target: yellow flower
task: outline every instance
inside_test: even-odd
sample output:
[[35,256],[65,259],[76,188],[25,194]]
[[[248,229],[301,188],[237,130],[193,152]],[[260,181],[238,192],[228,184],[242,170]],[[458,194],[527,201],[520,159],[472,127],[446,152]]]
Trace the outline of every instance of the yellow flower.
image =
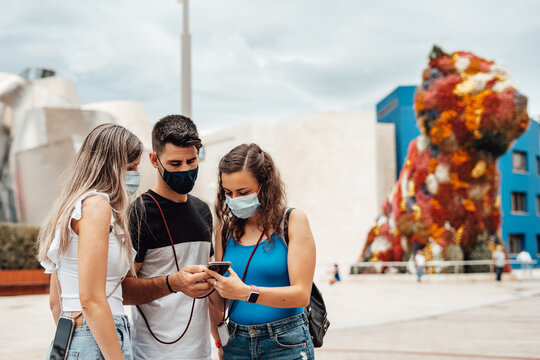
[[475,166],[471,172],[472,177],[474,178],[478,178],[485,174],[487,169],[486,163],[483,161],[481,160],[477,162]]
[[405,211],[407,207],[407,202],[405,198],[402,198],[401,202],[400,203],[400,209],[401,211]]
[[416,193],[415,189],[415,185],[413,180],[409,180],[408,185],[408,196],[410,197],[414,197]]
[[415,220],[420,220],[422,212],[422,210],[418,204],[415,204],[411,206],[411,208],[413,212]]
[[459,149],[451,154],[450,156],[452,161],[455,165],[460,165],[464,163],[469,160],[470,156],[469,155],[465,150],[461,149]]
[[439,119],[434,127],[430,131],[430,135],[431,141],[435,144],[439,144],[445,139],[452,135],[452,131],[451,120],[457,116],[457,112],[454,110],[448,110],[442,112]]
[[467,211],[472,212],[476,211],[476,207],[473,201],[469,199],[467,199],[462,201],[462,204]]
[[484,98],[492,93],[491,89],[486,89],[474,95],[467,93],[463,94],[462,101],[465,107],[464,111],[465,123],[466,128],[471,132],[474,133],[475,137],[481,136],[480,132],[476,133],[474,132],[479,130],[482,117],[484,110],[483,101],[484,103]]
[[451,185],[455,188],[468,188],[469,186],[469,184],[460,180],[458,175],[456,174],[458,173],[451,173],[450,175],[451,179],[450,181]]
[[457,231],[455,234],[455,242],[459,245],[462,239],[464,230],[464,226],[462,225]]

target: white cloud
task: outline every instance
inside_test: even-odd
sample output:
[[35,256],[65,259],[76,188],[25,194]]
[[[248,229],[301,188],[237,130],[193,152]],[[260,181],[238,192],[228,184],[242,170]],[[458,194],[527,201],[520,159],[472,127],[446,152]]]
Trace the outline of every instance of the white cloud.
[[[496,61],[509,70],[518,88],[529,97],[529,113],[540,115],[540,89],[535,79],[540,78],[540,68],[536,65],[540,52],[536,44],[540,31],[536,15],[540,9],[540,3],[533,1],[455,1],[451,2],[415,1],[307,1],[191,0],[193,110],[195,119],[202,129],[251,120],[277,119],[296,114],[333,110],[372,109],[376,102],[398,85],[419,83],[431,47],[435,42],[448,51],[463,49]],[[0,51],[4,55],[0,61],[0,71],[19,72],[29,64],[55,67],[59,74],[74,79],[85,102],[114,99],[130,99],[142,102],[153,121],[166,114],[180,111],[180,67],[179,40],[182,23],[182,6],[173,0],[144,1],[136,0],[78,2],[54,0],[49,1],[23,0],[12,3],[0,13]]]

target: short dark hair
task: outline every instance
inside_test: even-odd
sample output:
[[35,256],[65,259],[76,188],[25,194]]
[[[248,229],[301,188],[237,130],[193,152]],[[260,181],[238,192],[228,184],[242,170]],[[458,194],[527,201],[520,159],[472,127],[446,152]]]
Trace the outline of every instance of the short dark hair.
[[186,147],[195,146],[198,152],[202,145],[196,126],[190,118],[180,115],[168,115],[159,120],[154,126],[152,132],[152,146],[154,152],[161,153],[167,143],[171,143],[174,145],[181,147]]

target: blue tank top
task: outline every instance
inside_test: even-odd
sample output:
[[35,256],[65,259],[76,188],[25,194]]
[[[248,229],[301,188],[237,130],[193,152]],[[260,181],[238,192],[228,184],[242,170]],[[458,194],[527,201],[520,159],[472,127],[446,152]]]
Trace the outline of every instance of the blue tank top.
[[[283,237],[274,233],[271,236],[271,242],[267,238],[261,242],[252,257],[244,282],[249,285],[255,285],[259,287],[279,287],[290,286],[289,276],[287,262],[288,249],[284,241]],[[284,319],[302,313],[305,308],[279,308],[236,300],[231,314],[230,319],[238,324],[247,325],[262,324]],[[245,246],[237,243],[231,236],[227,241],[224,260],[233,262],[231,266],[240,278],[243,276],[247,262],[255,245]]]

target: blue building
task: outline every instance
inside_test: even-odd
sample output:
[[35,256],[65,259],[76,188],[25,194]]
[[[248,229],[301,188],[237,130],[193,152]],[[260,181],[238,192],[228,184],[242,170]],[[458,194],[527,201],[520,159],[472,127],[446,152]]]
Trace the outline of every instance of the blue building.
[[[540,124],[532,119],[527,130],[499,160],[498,164],[501,177],[500,192],[502,216],[502,235],[512,259],[522,250],[528,251],[535,260],[540,261]],[[376,104],[377,122],[393,123],[395,127],[396,161],[396,181],[404,163],[410,141],[421,134],[416,125],[416,119],[413,107],[415,86],[400,86]]]
[[416,86],[398,86],[392,93],[387,96],[376,105],[377,117],[377,122],[389,123],[393,123],[395,128],[396,162],[396,180],[404,163],[410,141],[421,134],[416,124],[416,116],[413,108],[414,94]]

